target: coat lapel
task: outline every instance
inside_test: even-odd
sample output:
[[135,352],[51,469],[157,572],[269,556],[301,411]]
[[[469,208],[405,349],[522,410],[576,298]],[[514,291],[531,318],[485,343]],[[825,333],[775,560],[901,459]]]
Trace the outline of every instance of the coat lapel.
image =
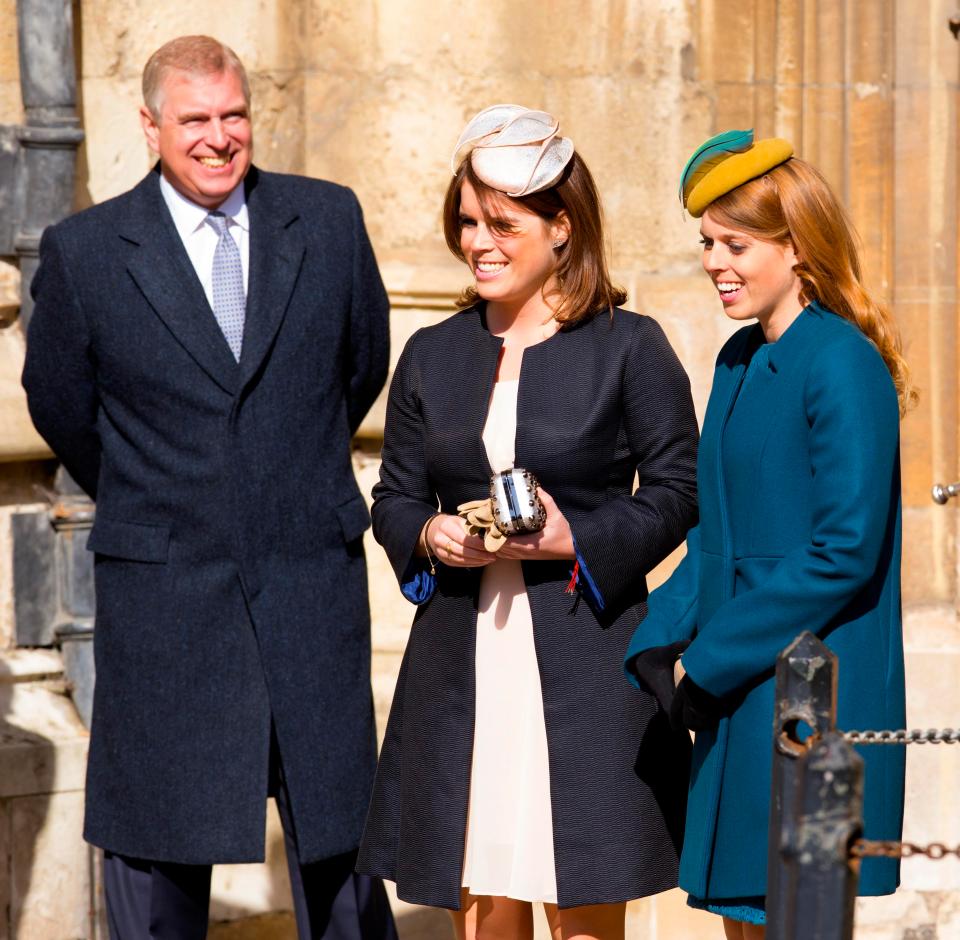
[[117,234],[131,247],[126,267],[149,304],[175,337],[204,371],[228,393],[233,394],[237,386],[239,370],[206,299],[203,289],[175,228],[159,188],[159,172],[153,171],[132,191],[133,210]]
[[496,371],[503,340],[489,333],[485,323],[484,304],[480,303],[472,310],[465,331],[462,349],[455,351],[459,361],[470,364],[478,381],[462,381],[457,383],[456,397],[458,422],[463,429],[466,438],[464,444],[465,455],[475,466],[484,467],[487,479],[492,473],[482,437],[488,414]]
[[741,331],[738,340],[726,347],[714,373],[714,381],[704,420],[698,454],[698,496],[701,506],[701,526],[704,548],[719,555],[723,541],[723,515],[725,502],[721,446],[723,433],[745,373],[747,348],[758,341],[755,328]]
[[250,219],[250,272],[243,346],[240,363],[241,386],[245,385],[255,376],[268,353],[287,311],[292,293],[302,266],[305,249],[298,209],[284,200],[267,177],[252,168],[247,179],[247,202]]

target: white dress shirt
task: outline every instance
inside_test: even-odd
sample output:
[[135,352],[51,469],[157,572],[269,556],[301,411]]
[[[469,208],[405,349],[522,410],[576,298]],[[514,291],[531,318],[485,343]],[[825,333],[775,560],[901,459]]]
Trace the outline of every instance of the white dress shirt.
[[[209,304],[213,309],[212,269],[214,254],[218,240],[218,235],[211,225],[205,221],[209,210],[189,200],[173,187],[161,173],[160,184],[161,192],[173,219],[174,224],[203,288]],[[239,249],[243,272],[244,292],[248,293],[249,265],[249,217],[245,199],[244,186],[242,181],[218,208],[228,220],[228,232],[234,239]]]

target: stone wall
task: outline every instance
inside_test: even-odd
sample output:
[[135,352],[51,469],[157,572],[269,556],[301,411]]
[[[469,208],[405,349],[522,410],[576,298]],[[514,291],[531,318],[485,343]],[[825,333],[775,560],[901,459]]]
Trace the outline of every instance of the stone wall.
[[[354,187],[360,197],[392,302],[393,360],[412,331],[449,313],[466,273],[446,252],[438,224],[450,150],[465,120],[487,104],[510,100],[553,111],[589,163],[604,197],[613,270],[630,292],[629,305],[659,318],[690,374],[701,415],[715,352],[731,329],[698,265],[697,224],[682,215],[676,197],[677,174],[690,150],[709,134],[730,127],[755,127],[759,136],[786,135],[841,191],[864,241],[867,278],[896,311],[922,399],[903,425],[906,638],[911,726],[955,724],[960,705],[960,629],[958,625],[958,508],[932,505],[929,484],[958,478],[958,87],[960,47],[947,30],[948,0],[882,0],[841,4],[824,0],[556,0],[550,3],[491,0],[480,9],[447,0],[358,0],[352,4],[293,0],[236,0],[225,15],[223,4],[169,0],[83,0],[74,4],[82,118],[87,138],[80,155],[76,200],[78,209],[126,190],[146,172],[151,162],[136,121],[141,67],[152,50],[176,34],[208,31],[234,46],[252,73],[257,162],[269,169],[323,176]],[[54,654],[6,653],[0,666],[0,713],[7,725],[0,739],[0,913],[8,905],[15,936],[54,940],[95,934],[97,921],[75,905],[96,885],[96,871],[77,839],[84,734],[66,719]],[[858,937],[960,937],[960,862],[908,861],[902,890],[894,898],[862,903]],[[217,870],[213,906],[217,936],[293,936],[278,827],[271,816],[268,863]],[[5,511],[37,500],[36,484],[50,483],[43,445],[31,430],[17,382],[24,347],[18,325],[0,331],[0,462]],[[960,771],[959,749],[913,748],[909,755],[907,838],[960,842],[955,790]],[[375,694],[382,727],[411,615],[379,548],[368,539],[375,648]],[[679,892],[631,905],[629,937],[657,940],[718,935],[712,918],[688,911]],[[13,0],[0,0],[0,123],[20,120]],[[364,492],[376,478],[383,413],[382,399],[362,427],[354,460]],[[57,766],[31,783],[6,784],[5,760],[25,737]],[[9,645],[11,608],[5,517],[0,513],[0,645]],[[445,936],[444,919],[407,911],[406,936]],[[17,299],[17,272],[0,260],[0,323]]]

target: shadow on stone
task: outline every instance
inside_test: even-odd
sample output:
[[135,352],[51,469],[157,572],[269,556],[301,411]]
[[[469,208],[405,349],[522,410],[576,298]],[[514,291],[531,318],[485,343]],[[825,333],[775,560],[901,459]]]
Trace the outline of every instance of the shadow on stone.
[[449,914],[444,910],[425,907],[415,907],[411,905],[401,905],[399,909],[395,906],[395,916],[400,940],[453,940],[453,933],[452,924]]
[[30,690],[20,687],[17,676],[4,659],[0,658],[0,858],[4,867],[0,881],[0,911],[4,920],[0,923],[0,938],[55,936],[52,932],[39,933],[35,928],[39,923],[40,904],[34,902],[45,890],[45,886],[37,881],[39,874],[38,856],[43,843],[57,838],[49,831],[48,818],[56,770],[56,753],[53,741],[18,722],[20,714],[29,708]]
[[[258,914],[227,921],[211,921],[207,940],[298,940],[294,915],[290,912],[273,912],[264,914]],[[400,940],[452,940],[453,934],[450,918],[445,911],[426,908],[408,908],[395,913]]]

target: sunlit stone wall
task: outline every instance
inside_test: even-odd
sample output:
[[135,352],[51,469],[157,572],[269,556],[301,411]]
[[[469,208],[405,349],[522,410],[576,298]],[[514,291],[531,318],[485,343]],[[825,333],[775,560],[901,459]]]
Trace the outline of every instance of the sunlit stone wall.
[[[551,3],[490,0],[480,8],[444,0],[364,0],[352,4],[278,0],[237,0],[233,3],[115,0],[74,2],[83,125],[88,135],[80,155],[75,201],[79,209],[134,186],[152,164],[137,123],[140,70],[151,51],[176,34],[207,31],[235,47],[252,74],[257,162],[265,168],[321,176],[352,186],[361,199],[392,303],[393,360],[415,328],[448,315],[466,276],[442,244],[439,218],[451,147],[467,118],[487,105],[506,100],[552,111],[590,164],[605,202],[612,267],[630,293],[629,307],[658,317],[689,371],[701,416],[716,351],[731,329],[698,266],[697,224],[684,218],[676,198],[676,176],[690,150],[709,134],[732,127],[755,127],[759,136],[782,135],[822,169],[842,194],[863,237],[869,282],[895,308],[922,400],[903,425],[905,536],[904,589],[911,725],[953,725],[960,710],[960,630],[958,626],[957,508],[932,505],[929,484],[958,479],[957,89],[960,47],[946,28],[952,5],[944,0],[886,0],[841,4],[820,0],[758,0],[746,5],[713,0],[555,0]],[[62,695],[37,679],[56,672],[56,656],[30,660],[10,652],[0,656],[0,721],[37,735],[64,773],[0,789],[0,901],[6,899],[20,935],[52,940],[92,935],[86,910],[76,908],[94,874],[77,837],[82,779],[75,757],[84,735],[62,715]],[[8,518],[13,508],[37,501],[50,472],[17,386],[24,340],[17,324],[0,330],[0,589],[0,646],[9,646],[12,614]],[[867,939],[960,935],[960,862],[907,861],[897,897],[863,904],[857,936]],[[239,927],[271,937],[292,936],[279,831],[271,815],[268,864],[217,870],[213,907],[216,937],[236,936]],[[909,756],[907,837],[960,843],[956,796],[960,749],[913,749]],[[369,540],[375,693],[382,727],[412,610],[400,596],[381,550]],[[629,937],[677,940],[719,935],[712,918],[687,911],[678,892],[631,905]],[[14,0],[0,0],[0,122],[20,121]],[[366,493],[376,478],[383,413],[382,400],[362,427],[354,462]],[[0,323],[10,319],[20,288],[15,268],[0,261]],[[443,936],[444,920],[404,910],[402,928],[407,938]],[[28,804],[30,788],[53,794]],[[676,559],[653,576],[659,582]]]

